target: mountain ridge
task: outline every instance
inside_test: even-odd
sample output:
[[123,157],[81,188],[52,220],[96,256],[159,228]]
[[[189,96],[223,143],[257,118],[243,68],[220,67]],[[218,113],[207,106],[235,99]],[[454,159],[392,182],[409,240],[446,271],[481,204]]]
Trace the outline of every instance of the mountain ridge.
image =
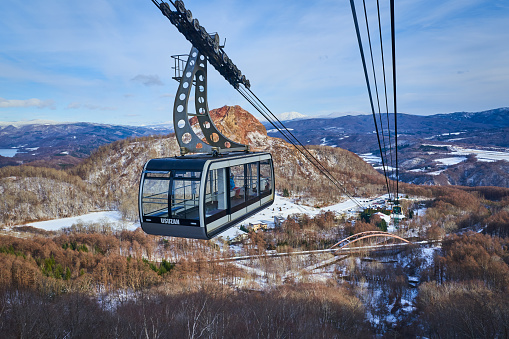
[[[441,185],[445,184],[506,186],[509,181],[509,174],[504,174],[506,165],[496,162],[485,164],[478,163],[474,165],[463,163],[463,156],[452,150],[452,146],[468,149],[473,148],[486,152],[509,152],[509,108],[499,108],[480,112],[460,112],[422,116],[398,113],[398,152],[401,178],[404,182]],[[170,133],[171,129],[166,128],[114,125],[82,122],[47,125],[25,125],[17,127],[11,125],[0,127],[0,151],[7,149],[5,154],[12,155],[12,147],[17,148],[18,152],[15,156],[3,156],[0,152],[0,167],[24,164],[57,168],[72,167],[82,162],[99,146],[121,139]],[[284,123],[303,144],[339,147],[361,155],[368,160],[380,156],[372,116],[366,115],[350,115],[336,118],[312,118],[289,120]],[[212,119],[218,122],[218,129],[232,140],[245,144],[251,144],[254,151],[264,149],[263,143],[272,139],[266,137],[281,137],[274,130],[266,129],[267,122],[261,123],[250,114],[239,106],[224,106],[210,111]],[[386,140],[387,153],[394,148],[394,140]],[[456,160],[446,164],[441,159],[455,157]],[[380,165],[371,161],[374,167],[380,170]]]
[[[506,163],[509,158],[509,108],[504,107],[480,112],[461,112],[423,116],[411,115],[402,113],[398,113],[398,150],[400,179],[407,183],[444,185],[449,184],[471,186],[484,185],[509,187],[509,176]],[[333,118],[313,118],[286,122],[285,126],[305,145],[319,144],[343,148],[362,155],[381,172],[381,164],[374,161],[381,156],[372,116],[359,115]],[[389,138],[386,124],[384,124],[385,140],[379,127],[382,148],[386,150],[389,166],[394,166],[389,159],[394,156],[395,145],[393,124]],[[473,157],[473,162],[465,163],[464,161],[469,154]],[[277,136],[276,130],[269,130],[269,136]],[[490,154],[498,153],[490,159],[486,156]]]
[[59,168],[76,165],[85,158],[89,156],[91,152],[100,146],[114,141],[131,137],[138,137],[154,135],[167,134],[172,130],[168,129],[158,129],[135,126],[116,125],[81,122],[74,123],[42,124],[27,124],[16,126],[12,125],[0,126],[0,149],[17,149],[17,153],[12,157],[0,156],[0,167],[7,166],[14,166],[28,163],[32,165]]

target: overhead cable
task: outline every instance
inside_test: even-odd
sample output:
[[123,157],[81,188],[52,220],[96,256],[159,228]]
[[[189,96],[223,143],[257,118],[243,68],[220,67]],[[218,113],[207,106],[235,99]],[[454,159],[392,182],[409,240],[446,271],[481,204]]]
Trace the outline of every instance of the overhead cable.
[[390,158],[390,165],[391,169],[392,177],[394,177],[394,170],[395,168],[393,160],[392,144],[391,139],[390,121],[389,117],[388,98],[387,92],[386,73],[385,68],[384,51],[383,44],[382,31],[380,11],[379,0],[377,0],[377,6],[378,22],[379,32],[380,46],[381,60],[383,76],[384,85],[385,103],[386,112],[387,126],[388,138]]
[[348,191],[340,181],[336,179],[318,159],[304,146],[268,108],[249,88],[243,89],[243,87],[239,86],[238,91],[253,107],[259,111],[266,120],[270,122],[273,127],[277,130],[313,165],[337,188],[341,191],[359,207],[364,208]]
[[395,135],[395,144],[396,166],[396,202],[399,202],[399,177],[398,154],[398,146],[397,139],[398,135],[397,128],[397,115],[396,82],[396,69],[395,46],[395,25],[394,4],[394,0],[390,0],[391,29],[392,51],[392,64],[393,86],[394,113]]
[[[381,112],[379,94],[373,54],[371,39],[369,23],[366,6],[365,0],[363,0],[364,17],[365,19],[367,35],[371,61],[372,71],[377,104],[379,120],[380,120],[380,127],[381,137],[382,141],[380,146],[380,140],[379,140],[380,154],[382,161],[383,170],[388,192],[389,198],[391,200],[391,191],[390,182],[388,178],[387,148],[386,143],[382,117]],[[375,116],[375,112],[373,110],[373,116],[378,139],[379,139],[377,125],[377,121]]]
[[378,128],[373,100],[369,78],[365,59],[363,46],[358,23],[354,0],[350,0],[351,7],[355,28],[363,67],[369,98],[370,104],[375,126],[375,130],[377,135],[377,139],[380,152],[385,179],[388,193],[390,194],[389,186],[387,176],[385,169],[385,163],[382,150]]

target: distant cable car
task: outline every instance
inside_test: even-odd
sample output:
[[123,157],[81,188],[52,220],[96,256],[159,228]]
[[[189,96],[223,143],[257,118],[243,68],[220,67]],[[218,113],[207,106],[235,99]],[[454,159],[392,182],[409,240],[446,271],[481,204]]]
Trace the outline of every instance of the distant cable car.
[[144,168],[140,184],[139,201],[140,218],[142,229],[150,234],[201,239],[209,239],[272,204],[274,200],[274,172],[272,158],[269,153],[231,154],[216,156],[202,154],[171,158],[153,159],[147,162]]
[[400,215],[402,214],[402,210],[401,206],[397,205],[395,206],[394,206],[392,210],[392,214],[396,215]]

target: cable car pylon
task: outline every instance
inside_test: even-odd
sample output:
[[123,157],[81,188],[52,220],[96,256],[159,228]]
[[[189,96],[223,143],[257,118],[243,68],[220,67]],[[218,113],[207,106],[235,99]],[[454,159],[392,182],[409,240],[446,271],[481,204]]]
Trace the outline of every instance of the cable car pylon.
[[[139,199],[140,218],[142,229],[149,234],[205,239],[209,239],[273,203],[275,196],[274,169],[272,157],[268,152],[250,152],[248,146],[233,141],[222,135],[210,118],[207,101],[207,61],[309,161],[330,181],[360,207],[362,206],[310,151],[293,135],[252,91],[250,82],[235,65],[219,44],[218,33],[209,34],[180,0],[165,2],[151,0],[193,46],[189,55],[175,56],[175,79],[180,82],[174,104],[173,117],[175,133],[180,149],[181,157],[149,160],[145,165],[140,182]],[[193,130],[189,117],[196,117],[203,135],[203,139]],[[195,112],[189,112],[188,105],[193,85],[195,89]]]
[[[161,11],[193,45],[189,54],[172,56],[175,60],[175,79],[179,84],[173,107],[173,119],[175,135],[180,148],[180,155],[171,158],[151,159],[144,166],[140,181],[139,196],[139,210],[141,227],[148,234],[200,239],[210,239],[272,204],[275,197],[274,168],[271,154],[266,152],[249,152],[249,146],[231,140],[222,134],[215,125],[209,114],[207,95],[207,63],[212,64],[234,88],[239,89],[239,84],[248,90],[251,84],[232,62],[219,44],[219,34],[209,34],[192,15],[191,11],[186,8],[181,0],[175,1],[173,11],[168,3],[151,0]],[[191,121],[195,116],[203,134],[203,138],[194,130]],[[195,112],[189,112],[189,102],[194,87]]]
[[[197,48],[193,46],[188,56],[185,68],[182,72],[179,67],[175,67],[175,79],[180,82],[175,99],[173,111],[173,121],[175,133],[180,149],[181,156],[190,153],[221,153],[235,151],[249,151],[249,146],[234,142],[226,137],[219,131],[210,117],[209,113],[207,97],[207,61],[204,55],[199,52]],[[200,127],[206,140],[206,143],[195,133],[191,125],[190,120],[191,116],[196,116]],[[188,108],[189,100],[193,86],[195,87],[195,103],[196,113],[190,113]],[[183,62],[184,55],[171,56],[176,59],[176,64]]]

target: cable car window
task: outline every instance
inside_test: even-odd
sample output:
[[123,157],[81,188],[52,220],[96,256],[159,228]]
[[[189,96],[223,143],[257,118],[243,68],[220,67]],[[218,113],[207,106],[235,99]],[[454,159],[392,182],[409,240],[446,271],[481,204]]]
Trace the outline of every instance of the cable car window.
[[163,172],[164,171],[158,172],[154,171],[152,172],[146,172],[145,177],[148,178],[154,178],[169,179],[171,174],[171,171]]
[[[158,177],[152,173],[146,173],[146,175],[143,186],[142,199],[142,210],[143,216],[147,216],[168,217],[168,194],[170,181],[164,177]],[[153,176],[153,178],[149,178],[148,175]]]
[[212,221],[226,215],[227,207],[227,195],[226,172],[225,168],[210,170],[209,172],[206,185],[205,206],[205,215],[208,221]]
[[201,176],[201,172],[197,171],[175,171],[174,173],[174,177],[176,178],[180,178],[197,179],[199,180]]
[[247,200],[249,201],[257,198],[258,196],[258,189],[259,185],[258,178],[258,168],[259,162],[254,162],[256,163],[252,163],[246,164],[246,172],[247,196]]
[[245,201],[245,176],[244,165],[238,165],[230,167],[230,203],[232,210],[232,212],[237,210]]
[[200,178],[200,172],[184,171],[175,171],[174,177],[171,181],[171,200],[170,204],[171,210],[171,218],[186,219],[192,219],[199,220],[199,197],[200,181],[196,178]]
[[260,162],[260,188],[261,196],[263,197],[272,194],[272,191],[273,187],[271,187],[272,179],[272,172],[271,165],[269,160],[265,160]]

